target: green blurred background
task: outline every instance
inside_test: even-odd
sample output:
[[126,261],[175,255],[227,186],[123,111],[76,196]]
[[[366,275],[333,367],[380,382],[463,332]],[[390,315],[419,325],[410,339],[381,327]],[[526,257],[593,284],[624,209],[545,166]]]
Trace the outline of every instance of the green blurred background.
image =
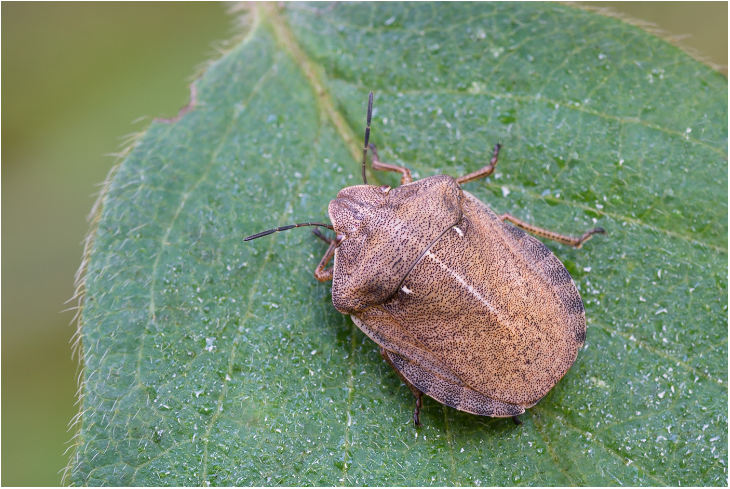
[[[118,151],[122,136],[145,128],[153,116],[173,117],[188,100],[188,81],[200,63],[214,56],[213,42],[233,37],[232,21],[222,3],[2,3],[2,212],[3,250],[2,285],[2,485],[58,485],[68,456],[63,454],[73,433],[67,431],[67,424],[76,413],[75,401],[77,361],[71,359],[72,312],[61,313],[73,292],[73,278],[80,260],[87,225],[85,218],[94,203],[95,184],[103,181],[115,158],[102,155]],[[681,44],[694,48],[718,65],[728,65],[728,4],[724,2],[587,2],[654,23],[671,35],[692,34]]]

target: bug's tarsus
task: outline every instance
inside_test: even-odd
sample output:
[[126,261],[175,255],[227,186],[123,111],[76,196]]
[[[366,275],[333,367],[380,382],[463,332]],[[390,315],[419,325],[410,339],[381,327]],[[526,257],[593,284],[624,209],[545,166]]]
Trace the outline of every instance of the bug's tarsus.
[[410,183],[413,181],[410,170],[407,168],[392,164],[381,162],[378,155],[376,146],[371,142],[369,146],[372,152],[372,168],[375,170],[402,173],[400,184],[402,185]]
[[523,425],[523,423],[517,415],[513,416],[512,415],[512,420],[516,426],[517,424],[518,426]]
[[371,91],[368,98],[367,120],[367,124],[365,133],[363,155],[362,169],[362,173],[363,183],[367,185],[366,174],[366,162],[367,154],[370,132],[370,128],[372,116],[373,92]]
[[419,392],[420,395],[416,396],[416,406],[413,415],[414,424],[416,428],[420,428],[422,425],[420,421],[420,409],[422,406],[422,393]]
[[581,248],[582,244],[589,239],[595,234],[606,234],[606,232],[603,228],[599,227],[597,227],[584,233],[578,240],[579,241],[577,245],[574,246],[577,248]]
[[320,223],[298,223],[296,224],[288,225],[264,231],[244,238],[243,241],[248,241],[272,234],[276,232],[283,231],[299,227],[314,226],[325,227],[329,229],[334,230],[333,226],[328,224]]
[[498,162],[498,158],[501,147],[501,143],[496,143],[493,149],[493,155],[490,160],[489,164],[476,171],[463,176],[456,179],[458,184],[462,184],[474,180],[481,178],[487,177],[493,173]]

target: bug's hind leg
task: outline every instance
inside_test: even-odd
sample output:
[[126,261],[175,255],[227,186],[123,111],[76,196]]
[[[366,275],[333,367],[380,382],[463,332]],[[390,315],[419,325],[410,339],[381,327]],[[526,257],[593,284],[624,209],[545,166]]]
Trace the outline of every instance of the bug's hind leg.
[[416,399],[416,405],[413,416],[414,423],[416,427],[421,427],[420,418],[420,409],[422,406],[422,399],[423,393],[412,384],[400,371],[394,364],[390,358],[386,349],[381,346],[380,349],[380,353],[383,358],[396,372],[400,378],[410,389]]
[[456,179],[458,184],[462,184],[474,180],[481,178],[487,177],[493,173],[498,162],[498,157],[501,146],[501,144],[496,144],[493,151],[493,155],[488,165],[476,171],[463,176]]
[[402,185],[413,182],[410,170],[407,168],[392,164],[384,163],[379,160],[376,146],[372,142],[368,145],[372,152],[372,168],[375,170],[384,171],[397,172],[402,174],[400,184]]
[[518,227],[533,234],[565,244],[576,248],[580,248],[584,242],[591,238],[593,234],[605,234],[605,230],[602,228],[595,228],[585,232],[580,238],[575,238],[550,231],[524,222],[510,214],[506,213],[499,216],[502,221],[506,220]]

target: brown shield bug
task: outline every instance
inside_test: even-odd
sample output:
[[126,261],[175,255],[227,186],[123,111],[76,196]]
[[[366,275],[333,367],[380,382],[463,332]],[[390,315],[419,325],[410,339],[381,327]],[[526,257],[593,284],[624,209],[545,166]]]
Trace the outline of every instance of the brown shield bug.
[[[413,419],[417,427],[423,393],[450,407],[473,414],[497,417],[510,417],[521,425],[517,416],[536,404],[562,378],[574,362],[586,336],[585,312],[581,297],[568,271],[545,245],[522,230],[578,248],[595,233],[605,233],[601,228],[592,229],[576,239],[530,225],[509,214],[499,215],[460,186],[464,183],[493,174],[501,145],[496,144],[489,164],[474,172],[458,178],[440,174],[413,182],[409,169],[380,161],[375,147],[369,141],[373,94],[369,95],[362,168],[363,184],[342,189],[327,208],[333,224],[303,223],[276,228],[247,237],[245,241],[301,226],[324,226],[337,232],[332,240],[315,229],[314,233],[330,245],[313,274],[321,282],[332,280],[332,302],[339,312],[350,315],[357,326],[379,346],[381,355],[417,397]],[[367,185],[365,169],[368,148],[372,149],[372,167],[376,170],[402,173],[400,187]],[[325,267],[334,256],[334,267]]]

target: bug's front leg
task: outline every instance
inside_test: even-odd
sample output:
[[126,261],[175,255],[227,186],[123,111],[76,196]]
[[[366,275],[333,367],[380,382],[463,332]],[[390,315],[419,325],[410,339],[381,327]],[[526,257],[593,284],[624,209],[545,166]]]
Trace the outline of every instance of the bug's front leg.
[[423,393],[410,382],[397,368],[389,357],[386,349],[381,346],[380,349],[380,353],[383,358],[396,372],[400,378],[410,389],[416,399],[416,405],[413,416],[414,423],[416,427],[421,427],[420,418],[420,409],[422,406],[422,399]]
[[489,164],[480,169],[476,171],[463,176],[456,179],[458,184],[462,184],[474,180],[481,178],[487,177],[493,173],[498,162],[498,157],[501,146],[499,143],[494,146],[493,155]]
[[324,282],[333,280],[333,268],[325,268],[330,260],[332,259],[335,250],[342,240],[343,236],[339,235],[334,239],[327,238],[316,229],[312,233],[329,244],[328,249],[315,270],[314,275],[317,280],[321,282]]
[[321,233],[318,228],[314,228],[316,229],[312,230],[312,234],[316,236],[320,239],[322,240],[329,245],[330,244],[334,241],[330,238]]
[[407,168],[392,164],[384,163],[379,160],[376,146],[372,142],[368,145],[372,152],[372,167],[374,170],[395,172],[401,173],[401,185],[407,184],[413,181],[410,170]]

